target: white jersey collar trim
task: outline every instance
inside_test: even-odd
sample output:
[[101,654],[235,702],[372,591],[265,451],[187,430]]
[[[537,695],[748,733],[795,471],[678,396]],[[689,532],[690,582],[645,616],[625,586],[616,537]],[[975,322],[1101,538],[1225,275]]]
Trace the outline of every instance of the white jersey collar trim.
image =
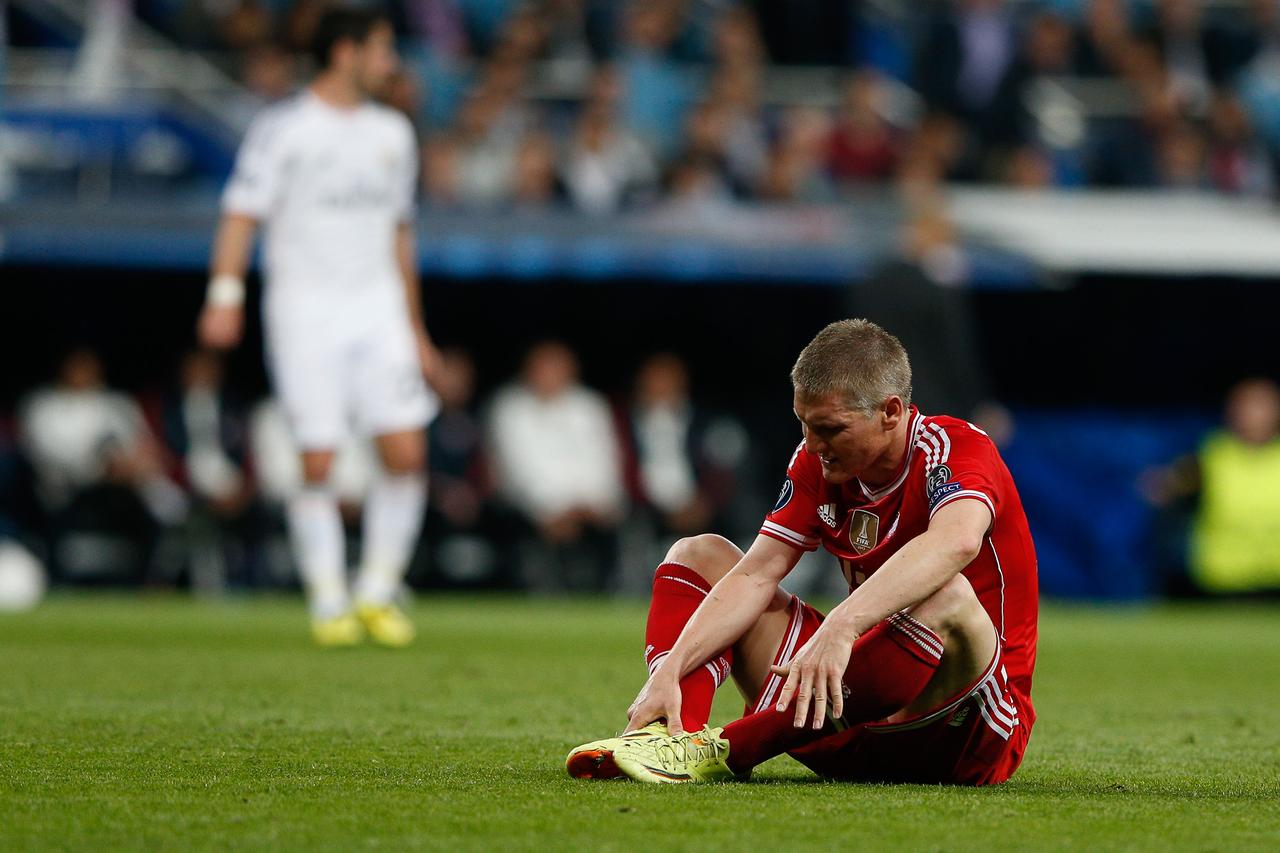
[[923,427],[924,415],[915,409],[912,422],[908,432],[906,456],[905,456],[901,472],[893,482],[877,490],[871,490],[859,479],[859,486],[864,496],[872,501],[877,502],[901,487],[910,472],[912,460],[916,447],[916,441]]

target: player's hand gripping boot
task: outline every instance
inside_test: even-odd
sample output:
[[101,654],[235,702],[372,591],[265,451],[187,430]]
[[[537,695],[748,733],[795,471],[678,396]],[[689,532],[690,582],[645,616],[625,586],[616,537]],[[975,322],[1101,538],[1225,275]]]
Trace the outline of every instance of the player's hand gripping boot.
[[664,723],[656,721],[644,727],[614,737],[599,740],[578,746],[569,753],[565,762],[566,770],[571,777],[586,779],[608,779],[621,778],[623,774],[617,767],[613,758],[614,752],[629,739],[645,738],[657,735],[665,736],[669,733]]
[[641,738],[628,739],[615,750],[613,760],[619,770],[628,777],[638,782],[662,784],[676,783],[732,781],[739,778],[727,764],[730,745],[721,735],[724,729],[706,726],[699,731],[683,733],[675,736],[656,734]]

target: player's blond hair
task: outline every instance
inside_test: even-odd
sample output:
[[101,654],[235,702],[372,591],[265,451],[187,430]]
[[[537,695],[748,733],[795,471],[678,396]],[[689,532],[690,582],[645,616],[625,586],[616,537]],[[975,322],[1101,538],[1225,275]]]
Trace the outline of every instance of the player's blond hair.
[[819,332],[801,352],[790,373],[794,389],[803,396],[812,397],[835,393],[844,395],[850,408],[869,414],[879,409],[890,396],[899,396],[905,405],[910,403],[912,386],[911,368],[907,354],[899,339],[867,319],[849,319],[832,323]]

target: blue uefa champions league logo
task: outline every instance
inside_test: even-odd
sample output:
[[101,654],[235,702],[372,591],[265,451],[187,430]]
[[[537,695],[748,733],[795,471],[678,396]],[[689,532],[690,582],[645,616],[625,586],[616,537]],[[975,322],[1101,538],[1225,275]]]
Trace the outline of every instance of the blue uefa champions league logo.
[[788,504],[792,497],[794,492],[794,485],[791,479],[787,478],[784,483],[780,492],[773,511],[775,513],[781,510]]

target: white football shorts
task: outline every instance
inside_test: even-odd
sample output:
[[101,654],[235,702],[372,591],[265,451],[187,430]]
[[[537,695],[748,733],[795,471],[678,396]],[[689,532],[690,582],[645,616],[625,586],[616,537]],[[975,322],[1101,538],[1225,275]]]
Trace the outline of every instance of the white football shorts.
[[365,299],[318,309],[317,300],[306,306],[271,305],[264,312],[266,359],[271,382],[295,441],[301,450],[337,449],[352,429],[362,435],[375,436],[423,428],[438,414],[439,400],[423,379],[414,336],[402,303],[389,299]]

